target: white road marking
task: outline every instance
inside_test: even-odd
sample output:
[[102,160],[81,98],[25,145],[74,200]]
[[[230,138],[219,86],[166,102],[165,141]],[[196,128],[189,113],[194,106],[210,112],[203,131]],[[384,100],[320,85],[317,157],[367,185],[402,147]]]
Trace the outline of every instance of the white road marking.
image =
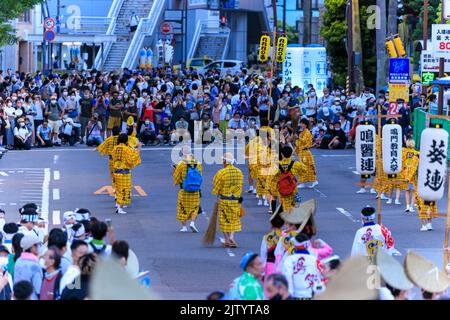
[[[45,168],[44,171],[44,178],[42,184],[42,197],[41,204],[42,202],[41,211],[41,216],[46,220],[48,220],[49,208],[49,188],[51,175],[51,171],[50,168]],[[45,229],[48,230],[48,224]]]
[[54,180],[60,180],[60,171],[54,171]]
[[327,196],[319,190],[314,187],[315,188],[311,188],[320,194],[320,197],[325,198],[327,198]]
[[0,206],[5,206],[7,204],[5,203],[0,203]]
[[25,171],[22,170],[20,170],[16,172],[20,173],[23,173]]
[[54,155],[53,162],[55,164],[56,164],[59,158],[59,155]]
[[357,171],[352,171],[355,175],[359,175],[361,174]]
[[60,211],[58,210],[53,210],[52,221],[53,225],[59,225],[61,224],[60,215]]
[[8,205],[15,206],[18,204],[16,203],[11,203]]
[[348,218],[353,222],[359,222],[359,220],[354,219],[353,216],[349,212],[342,208],[336,208],[338,211]]
[[0,175],[5,176],[9,176],[6,172],[2,171],[0,171]]
[[60,190],[57,188],[53,188],[53,200],[60,200]]
[[8,173],[15,173],[15,171],[8,171]]
[[230,257],[234,257],[235,255],[232,251],[231,249],[227,248],[226,250],[228,254]]

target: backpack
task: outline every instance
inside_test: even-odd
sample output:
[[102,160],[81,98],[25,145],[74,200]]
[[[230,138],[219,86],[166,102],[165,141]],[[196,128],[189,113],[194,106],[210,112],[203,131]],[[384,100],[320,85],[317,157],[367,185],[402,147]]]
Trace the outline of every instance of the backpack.
[[202,177],[198,169],[197,164],[191,165],[187,164],[187,172],[181,188],[187,192],[196,192],[200,191],[200,187],[202,183]]
[[297,186],[297,182],[294,176],[290,170],[291,170],[294,163],[292,160],[287,169],[288,170],[283,170],[282,166],[280,165],[281,176],[278,182],[278,189],[281,196],[286,197],[293,195],[295,191]]
[[104,255],[107,247],[106,245],[103,245],[101,249],[98,249],[94,244],[90,243],[89,244],[93,250],[94,253],[98,255]]

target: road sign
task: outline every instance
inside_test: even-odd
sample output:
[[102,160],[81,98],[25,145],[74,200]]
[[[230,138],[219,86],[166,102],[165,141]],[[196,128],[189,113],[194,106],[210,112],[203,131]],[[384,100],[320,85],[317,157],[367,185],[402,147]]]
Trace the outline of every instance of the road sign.
[[438,78],[439,72],[435,72],[427,71],[426,72],[422,72],[422,79],[421,83],[424,85],[429,85],[430,83]]
[[162,22],[160,26],[160,30],[162,34],[168,34],[173,32],[172,24],[169,22]]
[[389,83],[407,83],[410,81],[410,77],[409,73],[410,69],[410,60],[407,58],[390,58],[389,69]]
[[54,19],[49,17],[44,20],[44,28],[47,30],[52,30],[56,25],[56,23]]
[[51,30],[48,30],[44,32],[44,40],[48,42],[52,42],[56,37],[56,33],[55,32]]
[[165,10],[164,15],[164,20],[167,21],[182,21],[182,10]]
[[436,58],[445,58],[450,59],[450,25],[444,24],[432,24],[432,36],[431,38],[432,42],[432,46],[433,56]]

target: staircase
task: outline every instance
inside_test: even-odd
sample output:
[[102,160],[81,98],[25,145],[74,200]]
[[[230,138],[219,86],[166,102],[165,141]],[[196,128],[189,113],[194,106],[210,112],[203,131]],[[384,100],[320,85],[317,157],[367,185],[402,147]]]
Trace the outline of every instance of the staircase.
[[117,36],[117,42],[112,43],[110,50],[107,54],[103,68],[106,71],[111,71],[120,68],[125,57],[132,40],[129,36],[129,28],[128,23],[133,11],[138,15],[141,20],[147,17],[153,4],[154,0],[124,0],[123,4],[117,17],[116,23],[117,23],[114,34]]
[[218,60],[222,59],[226,45],[228,37],[226,36],[213,36],[205,35],[200,37],[198,44],[193,57],[198,58],[207,57],[213,60]]

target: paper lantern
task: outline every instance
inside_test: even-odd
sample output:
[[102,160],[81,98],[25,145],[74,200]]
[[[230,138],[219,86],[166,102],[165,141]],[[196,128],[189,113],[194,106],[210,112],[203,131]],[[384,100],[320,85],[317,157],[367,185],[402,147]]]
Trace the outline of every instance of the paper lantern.
[[447,161],[448,143],[449,135],[444,129],[434,128],[426,128],[421,134],[419,166],[418,171],[418,195],[426,201],[436,201],[442,199],[444,194],[446,175],[447,177]]
[[376,136],[376,131],[374,125],[359,125],[356,129],[356,139],[355,143],[356,153],[356,170],[362,175],[374,174],[375,170],[376,148],[375,142]]
[[402,166],[402,129],[400,125],[396,124],[385,124],[382,130],[382,149],[383,169],[386,174],[397,174],[401,172]]

